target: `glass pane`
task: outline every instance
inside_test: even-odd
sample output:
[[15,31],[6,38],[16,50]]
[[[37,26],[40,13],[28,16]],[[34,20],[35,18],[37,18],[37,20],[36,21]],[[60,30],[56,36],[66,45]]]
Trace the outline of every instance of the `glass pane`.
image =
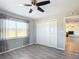
[[6,20],[6,38],[16,38],[16,21]]
[[23,22],[17,22],[17,37],[27,37],[28,31],[27,33],[28,29],[28,24]]

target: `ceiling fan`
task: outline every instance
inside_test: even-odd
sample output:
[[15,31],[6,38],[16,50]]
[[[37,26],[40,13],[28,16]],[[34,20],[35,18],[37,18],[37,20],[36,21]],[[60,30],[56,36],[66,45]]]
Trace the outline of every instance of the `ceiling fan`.
[[50,3],[50,0],[46,1],[38,2],[36,0],[32,0],[31,4],[24,4],[24,6],[31,6],[30,11],[29,9],[29,14],[30,12],[31,14],[34,9],[35,8],[41,12],[45,12],[44,11],[40,6],[42,6]]

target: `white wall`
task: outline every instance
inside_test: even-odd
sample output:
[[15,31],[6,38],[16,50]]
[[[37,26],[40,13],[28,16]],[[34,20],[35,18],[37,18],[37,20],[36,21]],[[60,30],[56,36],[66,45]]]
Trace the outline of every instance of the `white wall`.
[[66,31],[65,22],[65,18],[63,17],[58,17],[57,20],[57,48],[63,50],[65,50],[65,45],[66,35]]
[[29,26],[30,26],[29,30],[29,34],[30,44],[35,44],[36,42],[36,28],[35,21],[32,21],[31,19]]

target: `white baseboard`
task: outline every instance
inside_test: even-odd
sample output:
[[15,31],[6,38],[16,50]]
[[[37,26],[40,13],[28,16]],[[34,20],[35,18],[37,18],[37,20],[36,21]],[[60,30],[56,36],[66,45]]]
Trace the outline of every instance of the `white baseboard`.
[[18,49],[31,45],[33,45],[33,43],[26,45],[20,47],[14,48],[4,52],[0,53],[1,54],[13,51],[14,50]]
[[[66,49],[56,47],[50,47],[53,48],[60,50],[64,50],[63,51]],[[35,43],[36,44],[49,47],[51,46],[49,46],[41,44]]]
[[60,48],[56,48],[60,50],[64,50],[66,49]]

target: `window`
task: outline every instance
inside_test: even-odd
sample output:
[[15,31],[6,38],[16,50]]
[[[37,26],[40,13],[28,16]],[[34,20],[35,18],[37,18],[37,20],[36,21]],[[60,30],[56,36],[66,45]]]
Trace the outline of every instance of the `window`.
[[6,20],[6,38],[16,38],[16,21]]
[[28,28],[28,24],[23,22],[17,22],[17,37],[27,37],[28,35],[28,30],[27,32]]
[[20,38],[27,37],[28,35],[28,25],[29,27],[28,23],[17,21],[7,20],[3,20],[3,26],[2,24],[3,29],[2,34],[2,38],[7,39]]

